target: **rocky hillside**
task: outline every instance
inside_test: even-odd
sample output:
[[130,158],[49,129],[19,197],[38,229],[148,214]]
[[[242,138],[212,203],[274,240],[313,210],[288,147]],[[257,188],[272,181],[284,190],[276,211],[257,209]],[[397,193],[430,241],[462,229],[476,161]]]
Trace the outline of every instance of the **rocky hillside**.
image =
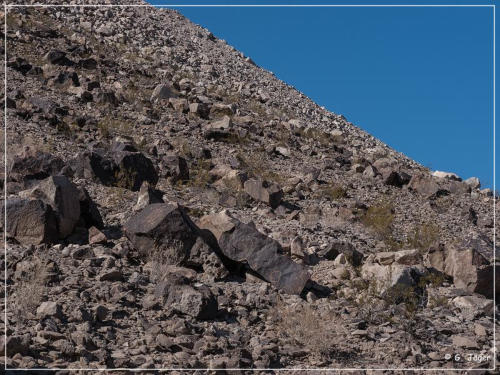
[[205,29],[192,23],[175,10],[149,7],[10,7],[6,15],[7,71],[6,97],[1,93],[6,108],[7,166],[4,209],[8,218],[0,223],[7,239],[7,260],[2,256],[2,278],[7,280],[7,368],[188,368],[239,369],[322,368],[491,368],[494,359],[493,342],[494,285],[493,216],[498,200],[473,177],[464,181],[454,173],[432,172],[350,123],[345,117],[327,111]]

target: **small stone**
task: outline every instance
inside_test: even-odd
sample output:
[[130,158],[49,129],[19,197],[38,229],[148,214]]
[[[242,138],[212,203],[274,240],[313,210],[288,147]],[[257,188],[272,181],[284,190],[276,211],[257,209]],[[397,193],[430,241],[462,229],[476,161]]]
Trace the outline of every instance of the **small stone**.
[[47,317],[56,317],[60,318],[62,315],[62,311],[61,307],[58,303],[49,301],[45,301],[47,302],[42,302],[42,303],[37,309],[36,314],[38,318],[43,319]]
[[96,320],[101,322],[105,321],[108,315],[109,311],[107,308],[101,305],[98,305],[94,310],[94,315]]
[[107,242],[107,238],[106,237],[100,230],[93,226],[89,229],[89,244],[102,244]]
[[460,347],[468,349],[479,349],[479,347],[477,341],[471,338],[464,336],[459,335],[456,335],[452,336],[452,341],[454,346]]

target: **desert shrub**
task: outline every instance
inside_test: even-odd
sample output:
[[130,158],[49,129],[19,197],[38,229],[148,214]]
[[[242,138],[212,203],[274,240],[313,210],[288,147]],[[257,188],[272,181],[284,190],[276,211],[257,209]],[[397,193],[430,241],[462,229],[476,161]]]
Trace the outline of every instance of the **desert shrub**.
[[430,246],[438,240],[440,233],[440,227],[433,223],[424,223],[415,226],[412,232],[408,238],[408,246],[419,250],[423,252],[427,251]]
[[264,151],[260,150],[255,150],[254,152],[246,154],[242,153],[237,153],[237,158],[250,176],[277,183],[277,184],[282,185],[286,182],[287,177],[273,170],[269,164],[267,155]]
[[380,202],[370,207],[361,218],[362,223],[373,230],[378,236],[384,240],[388,240],[392,238],[392,226],[394,219],[394,210],[392,204],[385,202]]
[[97,126],[100,133],[104,138],[109,138],[118,135],[129,135],[132,133],[133,127],[132,123],[130,121],[123,119],[117,119],[107,116],[99,120]]
[[210,170],[212,166],[210,160],[204,159],[198,159],[190,166],[190,176],[189,180],[185,181],[178,181],[179,184],[183,184],[189,186],[200,188],[204,188],[212,182],[212,177],[210,174]]
[[429,285],[433,287],[437,287],[441,286],[446,279],[446,278],[443,273],[437,272],[431,272],[421,277],[419,281],[419,287],[423,288]]
[[229,135],[220,139],[221,142],[229,144],[242,145],[248,145],[250,141],[248,136],[241,136],[237,134],[233,133],[230,133]]
[[308,128],[306,129],[302,129],[297,132],[296,133],[300,135],[300,136],[318,143],[322,146],[326,147],[332,144],[333,143],[333,139],[332,135],[320,129],[314,128]]
[[20,321],[22,321],[35,314],[37,308],[40,304],[46,292],[49,275],[47,264],[38,257],[34,256],[31,261],[29,267],[22,274],[19,281],[15,285],[13,296],[13,304],[15,315]]
[[333,325],[335,321],[332,312],[330,316],[324,316],[307,304],[303,304],[296,306],[291,306],[279,300],[275,308],[270,311],[271,318],[274,319],[280,332],[283,334],[285,339],[293,342],[294,344],[307,349],[312,356],[326,359],[330,357],[335,349],[332,343],[334,340],[334,329]]
[[320,197],[324,197],[330,200],[338,200],[346,197],[347,195],[347,189],[341,185],[333,182],[327,184],[320,187],[318,191],[319,198]]
[[161,247],[157,244],[151,248],[150,252],[146,258],[148,265],[149,263],[150,276],[150,280],[154,283],[158,283],[162,281],[170,265],[171,265],[177,262],[177,259],[172,259],[170,254],[177,254],[179,249],[183,247],[182,241],[173,239],[170,242],[169,246],[176,248],[172,251],[168,251],[170,250],[164,248],[163,243]]

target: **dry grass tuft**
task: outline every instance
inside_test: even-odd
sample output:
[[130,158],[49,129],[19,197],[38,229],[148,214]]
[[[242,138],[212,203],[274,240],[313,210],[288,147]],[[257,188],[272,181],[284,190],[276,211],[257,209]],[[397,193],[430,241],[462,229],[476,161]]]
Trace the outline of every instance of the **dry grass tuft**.
[[373,230],[381,239],[386,240],[392,238],[392,226],[394,219],[394,209],[391,203],[385,202],[380,202],[376,204],[368,208],[368,209],[361,219],[362,223]]
[[49,275],[47,264],[39,258],[34,256],[28,267],[21,275],[20,279],[15,286],[13,296],[13,305],[16,318],[22,322],[35,314],[37,308],[40,304],[46,292]]
[[334,324],[335,320],[332,312],[327,316],[323,316],[317,311],[307,304],[303,304],[295,306],[287,304],[279,300],[276,306],[269,312],[271,317],[276,320],[277,327],[284,336],[285,340],[290,340],[293,344],[305,349],[313,356],[318,358],[325,359],[330,358],[335,350],[334,343]]

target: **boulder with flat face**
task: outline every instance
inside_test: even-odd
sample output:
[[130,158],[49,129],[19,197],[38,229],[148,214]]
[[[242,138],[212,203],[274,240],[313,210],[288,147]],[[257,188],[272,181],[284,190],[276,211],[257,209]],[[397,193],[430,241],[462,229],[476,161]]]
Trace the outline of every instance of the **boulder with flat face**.
[[50,176],[59,174],[65,165],[64,160],[45,152],[27,150],[27,151],[14,157],[9,169],[9,180],[23,184],[23,188],[29,188],[30,182],[44,179]]
[[170,181],[174,184],[178,181],[185,181],[189,179],[189,169],[186,161],[184,158],[177,155],[166,155],[163,159],[163,165],[166,171],[167,176],[168,176]]
[[274,208],[278,207],[283,197],[283,190],[277,184],[268,182],[263,180],[254,179],[250,179],[244,183],[244,189],[247,194],[257,201],[263,202]]
[[155,102],[155,101],[168,99],[177,97],[175,91],[171,85],[167,83],[163,83],[156,86],[152,93],[150,100],[151,102]]
[[95,181],[106,186],[112,186],[115,182],[115,176],[118,170],[118,166],[112,160],[107,158],[102,154],[98,152],[84,152],[77,155],[71,162],[71,166],[75,173],[75,176]]
[[196,242],[198,235],[197,228],[187,215],[182,207],[176,204],[161,203],[157,203],[146,206],[143,210],[132,216],[128,222],[124,225],[124,230],[125,234],[139,252],[144,256],[148,256],[154,253],[161,254],[163,261],[172,265],[179,265],[183,263],[189,255],[191,249]]
[[437,182],[430,176],[426,176],[422,174],[417,174],[412,177],[408,185],[408,188],[422,195],[427,196],[431,196],[439,192],[441,189]]
[[216,317],[218,310],[217,300],[208,287],[204,286],[195,287],[187,285],[178,285],[169,287],[166,305],[169,309],[171,309],[193,317],[199,320],[210,320]]
[[134,211],[138,211],[142,209],[151,204],[158,203],[164,203],[161,192],[153,188],[148,181],[143,182],[139,191],[139,194],[136,205],[133,207]]
[[309,275],[303,266],[292,261],[289,257],[280,254],[281,248],[278,242],[259,232],[252,223],[246,225],[230,215],[225,210],[217,214],[206,215],[200,219],[199,227],[210,231],[214,236],[223,255],[233,261],[245,265],[260,276],[288,294],[300,294],[309,279]]
[[52,176],[40,182],[36,187],[26,193],[29,197],[39,199],[52,207],[56,214],[59,234],[59,238],[65,238],[72,233],[80,217],[80,204],[78,188],[65,176]]
[[4,222],[4,215],[1,215],[2,224],[8,238],[13,238],[23,245],[37,245],[43,243],[51,243],[57,240],[58,235],[56,215],[51,206],[41,200],[32,200],[15,198],[13,199],[7,199],[6,203],[1,204],[2,212],[6,204],[7,222],[6,228]]
[[145,180],[154,185],[157,183],[158,179],[157,173],[151,160],[139,152],[129,152],[125,151],[123,152],[115,153],[113,156],[114,161],[118,167],[118,170],[115,175],[116,180],[115,185],[121,187],[134,191],[138,191]]
[[[461,245],[455,245],[434,247],[430,249],[425,258],[426,266],[431,267],[452,277],[456,287],[480,294],[489,298],[493,298],[493,283],[500,283],[500,267],[497,266],[495,273],[493,267],[493,265],[477,248],[473,243],[463,242]],[[496,274],[496,280],[494,280],[494,273]]]

